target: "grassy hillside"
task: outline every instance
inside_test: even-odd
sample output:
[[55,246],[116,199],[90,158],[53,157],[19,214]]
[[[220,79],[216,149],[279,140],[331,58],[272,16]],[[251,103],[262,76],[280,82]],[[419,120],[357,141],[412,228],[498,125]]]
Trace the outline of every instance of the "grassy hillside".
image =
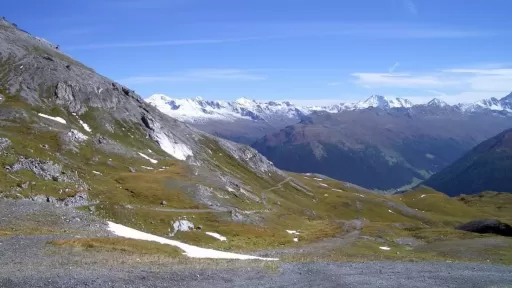
[[475,194],[484,191],[512,192],[512,179],[510,176],[512,172],[512,130],[507,130],[485,141],[442,171],[434,175],[423,184],[432,187],[449,195],[454,196],[462,194]]

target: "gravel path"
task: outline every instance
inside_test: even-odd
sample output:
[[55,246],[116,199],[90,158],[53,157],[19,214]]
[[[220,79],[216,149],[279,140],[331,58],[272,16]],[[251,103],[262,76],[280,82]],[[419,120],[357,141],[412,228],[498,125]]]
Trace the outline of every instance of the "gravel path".
[[510,287],[512,283],[512,267],[464,264],[440,263],[406,263],[375,262],[371,263],[320,263],[298,264],[281,264],[280,271],[272,272],[262,268],[194,269],[184,269],[173,267],[155,269],[154,267],[98,269],[94,267],[83,268],[51,269],[42,274],[27,271],[19,271],[13,275],[0,275],[0,287],[139,287],[276,287],[458,287]]

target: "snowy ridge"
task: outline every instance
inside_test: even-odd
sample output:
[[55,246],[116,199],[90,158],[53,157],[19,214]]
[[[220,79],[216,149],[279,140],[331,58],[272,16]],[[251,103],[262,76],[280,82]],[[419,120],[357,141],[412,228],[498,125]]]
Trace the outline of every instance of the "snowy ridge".
[[[192,99],[175,99],[162,94],[155,94],[145,100],[147,102],[157,108],[162,112],[172,117],[182,121],[191,122],[204,122],[212,120],[235,121],[235,120],[244,119],[256,121],[269,121],[288,118],[293,119],[298,119],[315,111],[334,113],[350,110],[359,110],[373,108],[387,109],[398,108],[408,109],[416,106],[410,100],[402,98],[388,98],[384,96],[374,95],[364,100],[353,103],[343,103],[327,106],[298,106],[286,101],[259,101],[242,98],[230,102],[226,101],[219,101],[205,100],[200,97]],[[435,108],[441,108],[452,107],[457,108],[464,112],[473,112],[486,110],[512,112],[512,93],[500,100],[493,98],[481,100],[474,103],[451,105],[437,98],[433,99],[426,104],[420,104]]]

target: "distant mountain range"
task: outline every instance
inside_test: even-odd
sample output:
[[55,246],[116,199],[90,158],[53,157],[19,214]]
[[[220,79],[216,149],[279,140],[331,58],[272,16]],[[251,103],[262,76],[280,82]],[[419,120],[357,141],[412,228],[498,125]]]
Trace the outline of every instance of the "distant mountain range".
[[232,102],[197,99],[175,99],[162,95],[155,95],[145,100],[166,114],[189,123],[197,128],[224,138],[251,145],[282,169],[299,172],[311,172],[318,173],[373,189],[390,190],[419,183],[447,166],[482,141],[503,130],[512,127],[512,93],[500,99],[492,98],[473,103],[450,105],[436,98],[425,104],[414,105],[409,100],[400,98],[390,99],[383,96],[374,95],[363,101],[326,106],[309,107],[297,106],[289,102],[262,102],[242,98]]
[[156,107],[161,111],[179,120],[193,123],[214,120],[235,121],[241,119],[272,122],[274,119],[283,117],[299,119],[303,116],[319,111],[334,113],[350,110],[359,110],[373,107],[374,108],[389,109],[394,108],[411,108],[415,106],[444,107],[451,107],[464,112],[471,112],[483,110],[503,111],[512,112],[512,93],[500,100],[493,98],[481,100],[473,103],[463,103],[454,105],[450,105],[436,97],[426,104],[421,104],[415,105],[407,99],[399,98],[388,99],[386,96],[374,95],[365,100],[353,103],[343,103],[327,106],[301,106],[295,105],[287,101],[258,101],[245,98],[240,98],[234,101],[221,101],[205,100],[200,97],[192,99],[178,99],[169,97],[162,94],[156,94],[146,99],[147,102]]
[[452,196],[456,196],[462,194],[476,194],[485,191],[512,192],[512,129],[509,129],[483,142],[455,162],[425,181],[424,184]]

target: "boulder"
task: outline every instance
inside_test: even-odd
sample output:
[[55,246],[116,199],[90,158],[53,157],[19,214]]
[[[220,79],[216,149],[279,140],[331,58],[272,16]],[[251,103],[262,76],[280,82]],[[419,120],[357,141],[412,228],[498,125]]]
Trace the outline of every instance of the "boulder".
[[470,232],[482,234],[495,234],[503,236],[512,237],[512,226],[506,223],[504,223],[496,219],[482,219],[480,220],[474,220],[456,227],[454,229]]

